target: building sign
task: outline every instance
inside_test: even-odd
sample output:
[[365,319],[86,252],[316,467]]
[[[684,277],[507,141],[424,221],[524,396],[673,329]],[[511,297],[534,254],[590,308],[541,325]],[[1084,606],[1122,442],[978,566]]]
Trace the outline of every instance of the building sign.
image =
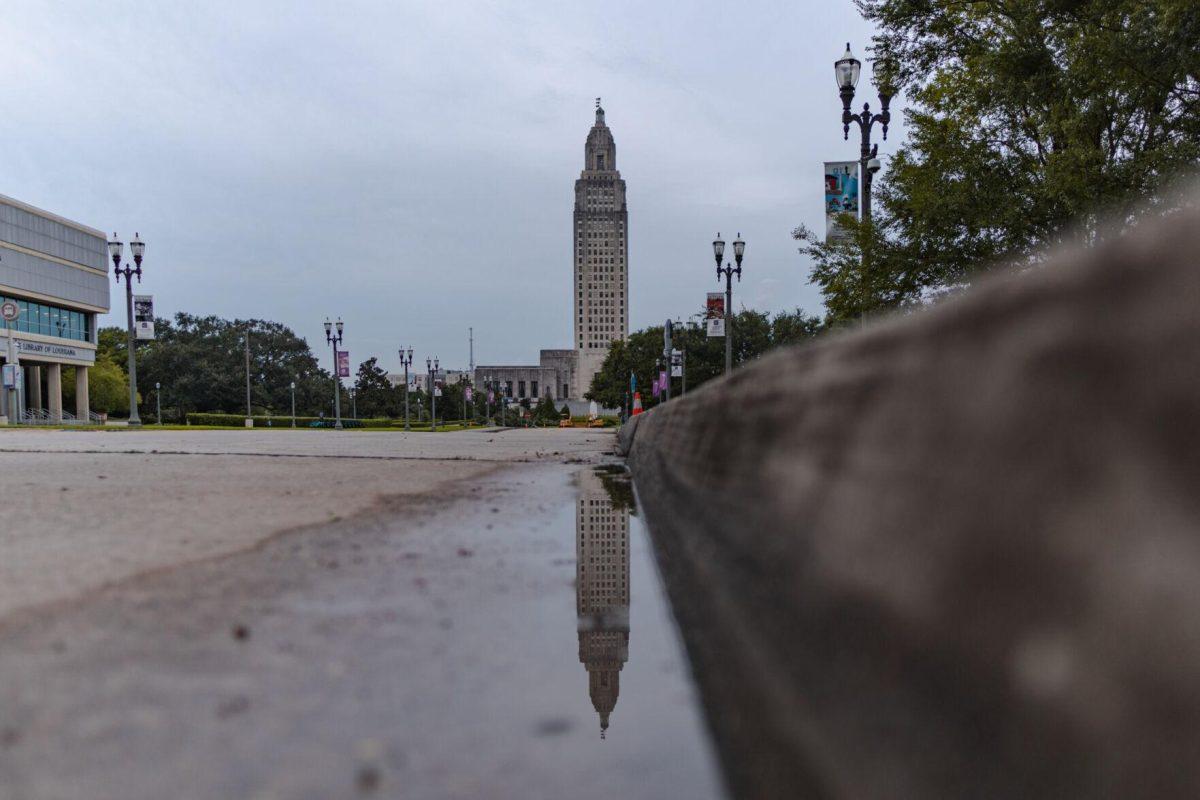
[[153,299],[152,295],[133,295],[135,337],[139,340],[153,340],[155,337]]
[[14,322],[19,318],[20,312],[20,307],[16,302],[9,300],[0,305],[0,317],[7,322]]
[[93,364],[95,360],[95,351],[64,344],[28,341],[16,338],[15,343],[18,353],[18,357],[62,359],[68,359]]
[[683,373],[682,353],[679,349],[674,349],[671,354],[671,377],[682,377]]
[[336,361],[337,377],[346,378],[350,377],[350,361],[348,351],[339,351],[337,353]]
[[859,163],[855,161],[849,162],[825,162],[825,179],[826,242],[847,238],[846,232],[837,226],[837,215],[844,213],[859,215]]
[[719,292],[709,292],[706,298],[706,328],[708,337],[723,337],[725,333],[725,295]]

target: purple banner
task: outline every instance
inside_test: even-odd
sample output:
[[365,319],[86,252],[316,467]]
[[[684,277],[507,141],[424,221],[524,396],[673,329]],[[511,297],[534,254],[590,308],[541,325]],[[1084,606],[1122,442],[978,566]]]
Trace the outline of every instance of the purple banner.
[[348,351],[337,351],[337,377],[346,378],[350,377],[350,361]]

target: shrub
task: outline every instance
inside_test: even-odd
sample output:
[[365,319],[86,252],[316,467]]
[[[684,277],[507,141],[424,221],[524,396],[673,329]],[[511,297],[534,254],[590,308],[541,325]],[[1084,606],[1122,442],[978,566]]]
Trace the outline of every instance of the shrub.
[[[245,416],[240,414],[208,413],[193,412],[187,414],[188,425],[201,426],[213,426],[240,427],[244,426]],[[391,426],[392,420],[385,418],[373,418],[371,419],[343,419],[343,428],[385,428]],[[291,416],[253,416],[254,427],[290,428],[292,420]],[[303,417],[295,417],[297,427],[334,427],[335,422],[333,418]]]

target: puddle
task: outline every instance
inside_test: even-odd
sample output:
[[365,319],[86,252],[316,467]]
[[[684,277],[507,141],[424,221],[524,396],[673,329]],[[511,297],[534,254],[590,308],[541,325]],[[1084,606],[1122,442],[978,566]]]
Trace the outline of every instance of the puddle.
[[[0,696],[0,719],[15,730],[54,732],[3,750],[7,781],[30,788],[20,796],[108,796],[139,800],[169,796],[186,775],[190,797],[345,797],[351,791],[384,797],[507,798],[719,798],[725,796],[712,742],[628,479],[619,469],[569,473],[560,465],[529,465],[480,480],[490,500],[447,504],[428,515],[369,526],[350,521],[280,539],[237,558],[198,563],[137,582],[138,603],[116,592],[13,634],[0,649],[0,675],[37,677]],[[65,653],[51,649],[61,640],[73,643]],[[117,731],[99,738],[90,730]]]
[[580,696],[592,706],[591,725],[580,732],[578,744],[617,773],[637,775],[640,786],[639,796],[705,798],[724,795],[690,670],[656,568],[647,532],[638,516],[631,482],[623,467],[587,470],[576,474],[579,495],[575,504],[575,616]]

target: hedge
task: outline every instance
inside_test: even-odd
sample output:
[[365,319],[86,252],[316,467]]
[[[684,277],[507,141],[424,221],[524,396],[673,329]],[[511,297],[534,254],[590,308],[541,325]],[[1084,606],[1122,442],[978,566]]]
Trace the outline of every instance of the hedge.
[[[244,427],[246,416],[238,414],[207,413],[188,413],[186,417],[189,425],[200,426]],[[386,418],[360,419],[347,419],[343,418],[343,428],[371,428],[390,427],[394,422]],[[254,427],[265,427],[286,428],[291,427],[292,420],[291,416],[252,416]],[[297,416],[295,420],[297,427],[333,427],[335,422],[334,418],[304,417]]]

